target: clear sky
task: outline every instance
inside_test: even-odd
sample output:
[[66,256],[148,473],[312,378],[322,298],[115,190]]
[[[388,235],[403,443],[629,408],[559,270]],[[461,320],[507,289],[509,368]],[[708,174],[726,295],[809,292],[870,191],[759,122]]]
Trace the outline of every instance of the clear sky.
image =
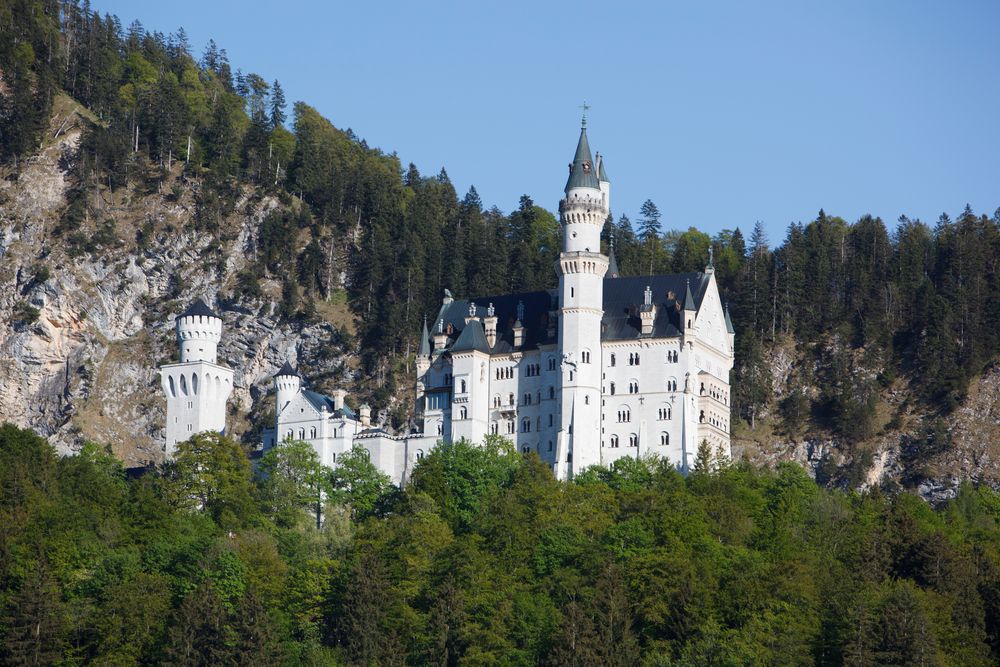
[[445,166],[460,196],[474,184],[486,205],[512,210],[522,193],[555,211],[579,132],[580,104],[588,102],[590,145],[606,156],[614,212],[635,218],[646,197],[658,204],[666,229],[696,227],[710,233],[763,220],[773,243],[780,241],[789,222],[812,220],[820,208],[853,221],[865,213],[881,216],[891,227],[902,213],[933,223],[942,211],[957,215],[966,204],[991,215],[1000,202],[1000,1],[923,0],[744,2],[561,2],[403,1],[92,0],[93,8],[168,34],[183,25],[198,55],[210,37],[228,51],[233,66],[281,81],[289,101],[304,100],[334,122],[431,176]]

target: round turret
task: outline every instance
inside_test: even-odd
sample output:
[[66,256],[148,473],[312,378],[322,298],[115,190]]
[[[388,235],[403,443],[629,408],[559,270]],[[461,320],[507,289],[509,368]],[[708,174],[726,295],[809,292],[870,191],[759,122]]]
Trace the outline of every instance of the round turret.
[[286,361],[278,372],[274,375],[274,384],[276,392],[276,411],[280,414],[281,410],[299,393],[301,386],[301,378],[296,369],[292,367],[290,363]]
[[222,335],[222,319],[200,298],[183,313],[176,318],[175,323],[181,362],[204,361],[215,364],[217,357],[217,347]]

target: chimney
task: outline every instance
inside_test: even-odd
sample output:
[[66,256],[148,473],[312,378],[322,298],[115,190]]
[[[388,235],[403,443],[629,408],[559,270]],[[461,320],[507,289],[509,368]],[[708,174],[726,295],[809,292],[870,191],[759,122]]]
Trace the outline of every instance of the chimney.
[[655,320],[656,310],[655,306],[652,302],[652,293],[651,289],[648,285],[644,292],[644,302],[639,312],[641,327],[641,334],[645,336],[651,335],[653,330],[653,325]]
[[487,314],[483,321],[484,325],[486,338],[488,343],[491,348],[495,347],[497,332],[497,318],[495,314],[495,309],[493,303],[490,303],[487,309]]
[[343,409],[347,392],[342,389],[337,389],[332,392],[332,397],[334,406],[334,410],[339,410]]
[[359,414],[360,422],[363,427],[368,428],[371,423],[371,408],[366,404],[362,404],[359,409]]

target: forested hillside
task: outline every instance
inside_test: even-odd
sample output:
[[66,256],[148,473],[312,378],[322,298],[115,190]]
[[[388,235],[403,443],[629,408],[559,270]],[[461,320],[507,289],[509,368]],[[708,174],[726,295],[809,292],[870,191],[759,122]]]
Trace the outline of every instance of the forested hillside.
[[[152,352],[140,361],[170,358],[169,315],[203,292],[217,296],[229,325],[267,321],[224,352],[239,375],[236,433],[251,432],[267,420],[266,373],[292,347],[320,387],[346,383],[359,400],[369,400],[389,426],[404,427],[410,415],[411,355],[424,314],[436,312],[444,287],[461,296],[552,286],[559,234],[556,218],[525,195],[510,214],[484,205],[474,189],[456,194],[443,167],[430,177],[324,118],[304,101],[289,106],[279,83],[239,69],[214,42],[196,50],[181,29],[168,34],[128,25],[74,0],[1,0],[0,10],[0,144],[5,179],[0,193],[0,281],[10,287],[0,299],[2,334],[15,360],[38,353],[40,368],[14,367],[6,381],[39,389],[16,400],[51,403],[43,414],[3,414],[74,445],[120,432],[127,417],[115,416],[103,368],[113,375],[117,342],[140,343]],[[768,463],[797,453],[822,482],[851,485],[892,481],[915,487],[929,480],[953,493],[961,479],[998,483],[1000,456],[993,443],[1000,418],[989,399],[999,382],[992,365],[1000,345],[1000,216],[966,210],[931,224],[904,219],[888,224],[870,216],[851,223],[821,211],[813,222],[790,224],[785,239],[770,241],[753,221],[711,237],[695,229],[666,232],[656,205],[650,200],[637,213],[608,220],[605,251],[613,241],[623,274],[701,270],[712,256],[738,332],[733,412],[740,453]],[[143,436],[155,444],[161,408],[138,359],[129,359],[130,390],[143,401]],[[126,299],[103,293],[79,305],[71,288],[136,270]],[[77,326],[86,343],[66,350],[51,342]],[[128,325],[111,322],[123,308],[132,314]],[[275,342],[264,329],[282,332]]]
[[[558,482],[535,456],[523,457],[500,440],[479,447],[463,442],[437,448],[416,466],[411,485],[398,492],[360,455],[347,456],[334,473],[320,468],[310,446],[290,443],[271,451],[260,464],[267,474],[253,478],[245,451],[222,436],[199,436],[181,445],[175,463],[129,480],[116,459],[95,447],[61,458],[36,434],[5,425],[0,432],[0,656],[7,664],[398,665],[708,666],[713,665],[991,665],[1000,660],[1000,495],[964,485],[956,499],[935,510],[915,495],[824,491],[793,463],[765,473],[744,464],[680,476],[670,465],[622,459],[610,470],[597,468],[570,483]],[[321,487],[330,495],[323,529],[314,526],[315,502]]]

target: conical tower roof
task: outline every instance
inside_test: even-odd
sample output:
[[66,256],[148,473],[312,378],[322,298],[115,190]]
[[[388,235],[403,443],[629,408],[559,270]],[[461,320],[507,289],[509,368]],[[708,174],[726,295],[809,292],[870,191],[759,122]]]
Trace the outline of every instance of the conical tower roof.
[[604,182],[609,182],[609,178],[607,176],[605,168],[605,159],[603,155],[601,155],[599,160],[598,167],[598,177],[599,181]]
[[595,173],[593,159],[586,132],[586,125],[584,121],[573,162],[570,167],[570,174],[564,191],[574,188],[587,187],[597,189],[601,188]]
[[731,334],[735,334],[735,332],[731,319],[728,305],[728,301],[725,306],[725,322],[727,333]]
[[610,278],[620,278],[620,272],[618,266],[613,243],[610,245],[609,256],[609,267],[606,275]]
[[179,316],[181,317],[198,316],[211,317],[221,319],[206,303],[203,298],[200,297]]
[[431,352],[430,343],[430,337],[427,326],[427,320],[425,315],[423,322],[420,345],[418,354],[421,356],[430,356]]
[[296,369],[286,360],[274,377],[288,376],[293,377],[301,377]]
[[686,284],[686,289],[684,303],[684,310],[692,311],[696,310],[694,299],[690,287],[690,280],[688,280]]

